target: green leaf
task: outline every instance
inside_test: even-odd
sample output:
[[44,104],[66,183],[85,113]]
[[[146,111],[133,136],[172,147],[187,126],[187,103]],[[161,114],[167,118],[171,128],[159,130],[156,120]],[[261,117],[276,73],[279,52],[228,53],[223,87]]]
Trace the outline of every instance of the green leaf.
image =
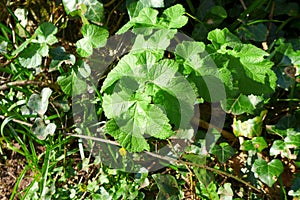
[[157,19],[158,11],[154,9],[147,7],[142,9],[137,17],[132,19],[131,21],[135,23],[143,24],[145,26],[152,26],[156,25],[157,21]]
[[231,183],[225,183],[223,186],[219,187],[218,192],[218,193],[220,196],[220,200],[232,200],[232,199],[234,195],[233,191],[231,187]]
[[57,27],[51,23],[49,22],[45,22],[40,25],[39,26],[35,32],[38,38],[38,42],[41,43],[46,43],[50,45],[54,45],[53,44],[58,42],[57,38],[54,36],[57,32]]
[[155,31],[149,38],[149,35],[147,40],[146,41],[142,35],[139,35],[137,36],[131,51],[134,52],[141,52],[145,51],[145,49],[160,53],[161,52],[165,51],[170,44],[170,41],[174,36],[177,32],[177,30],[167,29],[158,29],[160,30],[155,30]]
[[202,63],[200,54],[204,52],[205,51],[205,47],[204,43],[200,42],[190,41],[183,41],[183,42],[177,45],[175,51],[176,59],[178,62],[183,64],[186,68],[189,67],[191,68],[198,73],[202,75],[200,67],[199,63]]
[[[106,125],[106,131],[116,139],[117,139],[122,147],[131,152],[140,152],[144,150],[148,150],[150,149],[149,145],[143,136],[139,133],[137,133],[135,132],[136,135],[135,136],[133,132],[129,132],[128,134],[127,130],[123,130],[119,127],[120,119],[117,124],[114,120],[110,120]],[[132,126],[132,122],[128,122],[128,121],[124,123],[128,123]]]
[[133,93],[128,93],[125,91],[121,91],[121,92],[111,94],[113,95],[109,95],[105,94],[103,97],[103,108],[105,112],[106,117],[110,118],[109,119],[118,117],[125,113],[129,110],[129,108],[133,106],[136,102],[133,98],[132,100]]
[[[166,139],[175,133],[171,131],[171,123],[175,125],[175,128],[181,128],[186,129],[190,128],[190,120],[194,113],[194,104],[196,96],[188,81],[185,80],[184,77],[176,75],[178,67],[176,61],[165,59],[159,60],[161,56],[157,56],[154,52],[146,52],[135,54],[128,54],[121,59],[118,64],[108,75],[101,88],[101,92],[105,92],[103,100],[103,108],[106,116],[110,119],[114,119],[118,125],[121,132],[131,135],[139,135],[141,137],[146,134],[162,139]],[[123,141],[116,138],[128,151],[134,151],[136,147],[131,146],[130,141]],[[152,99],[154,104],[150,104]],[[175,108],[177,111],[173,112]],[[114,132],[112,135],[116,135]]]
[[2,54],[2,55],[7,53],[7,48],[8,42],[4,41],[3,40],[0,44],[0,54]]
[[287,129],[287,136],[284,140],[284,141],[288,148],[300,148],[300,132],[298,132],[294,130],[291,128],[289,129]]
[[199,96],[208,102],[217,102],[226,98],[226,93],[225,89],[224,84],[220,79],[213,75],[197,76],[193,74],[192,74],[187,78],[191,81],[196,84],[198,90]]
[[91,55],[93,52],[93,48],[97,48],[102,47],[106,44],[107,39],[109,35],[108,31],[105,29],[95,25],[91,24],[86,24],[82,27],[81,31],[84,37],[76,42],[77,49],[76,50],[79,55],[83,57],[87,57]]
[[42,116],[43,115],[44,115],[47,110],[49,102],[49,97],[51,96],[52,90],[49,88],[43,88],[40,95],[38,94],[32,94],[29,99],[27,105],[27,106],[35,112]]
[[168,174],[163,175],[161,174],[155,174],[151,176],[154,178],[159,190],[158,194],[156,198],[158,200],[170,199],[175,200],[179,199],[179,195],[180,193],[177,182],[174,176],[172,176]]
[[181,4],[178,4],[173,6],[166,9],[163,13],[162,17],[157,17],[159,12],[158,11],[154,9],[149,7],[145,7],[140,10],[137,16],[134,17],[128,22],[120,29],[118,30],[117,34],[121,34],[124,33],[133,27],[138,29],[147,27],[160,28],[168,28],[166,29],[175,28],[181,28],[187,23],[188,19],[187,17],[182,15],[186,12],[185,11]]
[[80,60],[77,65],[78,65],[78,72],[82,78],[88,78],[91,74],[91,69],[89,65],[85,62],[82,60]]
[[244,113],[247,113],[254,114],[254,112],[258,104],[263,101],[263,98],[259,96],[251,95],[245,96],[247,95],[240,94],[236,97],[229,97],[221,103],[223,109],[228,113],[230,113],[236,115],[240,115]]
[[204,199],[211,199],[218,200],[220,199],[217,192],[217,187],[215,182],[211,182],[207,185],[206,185],[201,182],[199,182],[198,184],[197,182],[196,189],[196,194],[198,194],[198,196]]
[[[169,137],[174,134],[169,123],[168,119],[161,109],[156,106],[142,100],[136,100],[134,105],[129,109],[128,113],[125,113],[122,118],[115,118],[115,122],[118,126],[119,129],[112,132],[108,131],[108,133],[115,137],[124,148],[129,151],[133,152],[145,150],[149,150],[149,145],[141,145],[136,141],[146,141],[143,137],[147,134],[156,138],[165,139]],[[105,113],[109,111],[104,107]],[[118,109],[117,107],[113,109]]]
[[67,14],[71,14],[70,13],[77,10],[78,9],[77,5],[79,5],[81,1],[79,0],[70,1],[66,0],[62,0],[62,2],[64,6],[64,8]]
[[261,159],[257,159],[254,163],[251,170],[252,171],[256,174],[254,175],[259,178],[262,182],[266,184],[270,187],[276,182],[279,176],[283,171],[284,169],[283,165],[281,161],[277,159],[273,159],[271,162],[267,163],[265,160]]
[[183,6],[181,4],[177,4],[173,6],[166,9],[163,13],[164,21],[167,21],[168,27],[169,28],[180,28],[184,26],[188,21],[188,17],[182,15],[186,14],[185,13],[185,10]]
[[126,3],[128,13],[131,19],[132,18],[137,17],[139,13],[142,9],[146,7],[159,8],[164,7],[164,1],[162,0],[131,0],[127,0]]
[[[73,1],[66,0],[62,0],[66,13],[71,15],[72,16],[83,14],[85,18],[86,17],[89,20],[96,23],[100,23],[103,22],[104,16],[104,11],[103,4],[100,2],[96,0],[71,0]],[[84,7],[81,5],[84,5],[85,9],[81,8]]]
[[288,193],[289,196],[300,197],[300,189],[299,189],[295,191],[294,190],[290,190]]
[[12,54],[13,56],[18,54],[24,50],[33,40],[36,36],[37,35],[33,35],[30,39],[25,40],[17,49],[12,52]]
[[48,135],[53,135],[56,129],[56,125],[52,123],[46,124],[44,123],[43,119],[39,118],[37,118],[34,123],[31,130],[32,130],[35,135],[36,135],[38,139],[43,140],[45,140]]
[[258,24],[247,26],[242,27],[238,28],[237,32],[244,38],[242,39],[248,40],[252,40],[257,42],[261,42],[266,41],[268,30],[267,32],[267,27],[262,23],[258,23]]
[[127,2],[126,0],[126,5],[128,14],[130,18],[131,19],[138,16],[139,12],[144,8],[147,7],[151,7],[153,6],[149,6],[148,3],[145,4],[140,1],[134,0],[128,0]]
[[270,154],[271,156],[275,156],[279,155],[283,158],[285,157],[291,159],[296,159],[298,155],[292,154],[291,150],[290,150],[285,142],[281,140],[277,140],[275,141],[274,141],[270,149]]
[[100,23],[103,22],[104,18],[104,11],[103,4],[97,0],[84,0],[81,2],[87,6],[87,9],[85,13],[84,11],[84,16],[89,20],[96,23]]
[[144,7],[148,7],[159,8],[164,7],[164,0],[140,0],[138,1],[142,3]]
[[50,55],[52,59],[50,65],[50,69],[55,70],[56,70],[64,63],[70,65],[74,65],[76,60],[75,56],[72,54],[70,54],[66,53],[64,47],[60,46],[58,46],[58,47],[50,49],[49,55]]
[[286,56],[290,59],[292,64],[295,65],[300,65],[300,60],[299,58],[300,54],[300,50],[295,51],[291,45],[290,44],[284,54]]
[[63,92],[69,96],[74,95],[81,94],[85,92],[87,88],[87,86],[86,82],[80,79],[73,70],[72,70],[71,74],[67,76],[68,75],[60,76],[58,77],[57,81],[61,88]]
[[275,74],[271,69],[274,63],[270,61],[265,58],[269,54],[262,50],[263,49],[258,48],[253,45],[249,44],[244,44],[240,47],[233,50],[235,51],[230,51],[231,55],[238,57],[242,65],[245,72],[245,75],[252,80],[257,82],[259,83],[266,84],[268,83],[273,90],[275,89],[276,85],[276,81],[277,79]]
[[251,151],[249,150],[260,152],[264,149],[268,147],[267,143],[266,142],[263,137],[255,137],[250,140],[248,140],[244,142],[241,144],[241,148],[239,149],[246,151]]
[[218,160],[223,163],[225,163],[230,157],[234,155],[234,150],[228,143],[224,142],[219,145],[213,145],[215,146],[211,149],[211,153],[215,155],[216,157],[217,155]]
[[245,137],[252,138],[256,136],[260,136],[262,131],[263,121],[267,113],[267,110],[263,110],[259,116],[254,117],[254,118],[243,121],[241,120],[237,120],[235,116],[232,126],[233,128],[233,133],[238,137],[242,136]]
[[39,52],[41,45],[37,43],[32,43],[29,47],[25,48],[20,54],[18,58],[20,63],[23,67],[30,68],[35,68],[41,65],[42,63],[42,56]]
[[276,127],[276,125],[266,125],[266,129],[269,134],[274,134],[280,136],[282,139],[286,137],[287,136],[287,132],[286,129],[283,130]]
[[220,49],[221,47],[222,46],[229,43],[240,43],[240,41],[238,37],[233,34],[226,28],[225,28],[221,30],[220,29],[216,29],[210,32],[209,33],[207,39],[210,40],[215,48],[216,49]]
[[145,76],[145,72],[143,72],[142,66],[138,65],[137,63],[138,59],[135,55],[129,54],[127,55],[126,55],[120,60],[115,68],[109,73],[102,86],[101,91],[102,92],[104,91],[111,86],[118,80],[122,78],[120,77],[134,77],[132,78],[138,80],[141,79],[145,79],[146,75]]

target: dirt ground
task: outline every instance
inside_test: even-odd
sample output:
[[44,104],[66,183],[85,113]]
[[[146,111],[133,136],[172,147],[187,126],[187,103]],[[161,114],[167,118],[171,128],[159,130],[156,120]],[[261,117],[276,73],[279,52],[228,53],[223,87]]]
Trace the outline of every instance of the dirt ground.
[[[22,171],[26,165],[26,158],[6,148],[5,145],[1,145],[2,147],[3,155],[0,155],[0,200],[5,200],[9,199],[10,195],[11,195],[15,185],[17,182],[18,178],[22,172]],[[32,179],[32,174],[30,170],[26,172],[24,177],[21,181],[18,188],[18,192],[23,190],[31,183]]]

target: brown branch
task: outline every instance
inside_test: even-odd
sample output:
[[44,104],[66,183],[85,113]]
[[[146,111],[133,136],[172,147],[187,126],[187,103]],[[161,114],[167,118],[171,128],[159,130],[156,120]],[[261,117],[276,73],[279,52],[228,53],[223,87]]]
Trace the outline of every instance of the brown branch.
[[[217,174],[221,175],[234,179],[239,182],[242,183],[253,190],[254,190],[257,192],[261,193],[262,191],[252,185],[246,181],[245,181],[238,177],[221,170],[213,168],[210,167],[205,165],[199,164],[194,163],[181,160],[178,160],[167,156],[163,156],[152,152],[144,151],[144,153],[156,158],[169,162],[183,164],[185,165],[192,166],[208,170]],[[112,141],[106,139],[93,137],[91,136],[80,135],[78,134],[67,133],[66,135],[67,135],[75,137],[88,139],[114,145],[119,146],[121,145],[118,142]]]
[[114,3],[115,3],[116,0],[111,0],[111,1],[103,5],[103,7],[108,7],[112,5]]
[[247,10],[247,7],[243,0],[240,0],[240,2],[244,10]]
[[200,127],[205,129],[214,128],[220,132],[224,138],[228,139],[229,140],[237,140],[237,139],[234,134],[231,133],[221,128],[216,126],[201,119],[195,118],[193,118],[191,122],[193,123],[191,124],[198,125]]
[[11,82],[4,84],[0,85],[0,91],[2,90],[6,90],[10,88],[10,87],[19,86],[32,85],[30,84],[34,85],[43,86],[41,87],[46,86],[50,84],[43,82],[39,81],[27,80],[19,80],[17,81]]

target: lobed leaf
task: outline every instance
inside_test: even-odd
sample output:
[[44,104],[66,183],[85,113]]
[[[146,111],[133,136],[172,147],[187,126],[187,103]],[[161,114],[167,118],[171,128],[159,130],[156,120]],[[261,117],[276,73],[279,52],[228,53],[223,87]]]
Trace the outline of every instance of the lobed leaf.
[[49,97],[51,96],[52,90],[49,88],[43,88],[40,95],[38,94],[32,94],[29,99],[27,105],[32,110],[40,115],[44,115],[47,110],[49,102]]
[[218,145],[213,145],[215,146],[211,149],[211,153],[215,155],[216,157],[217,155],[218,160],[223,163],[225,163],[230,157],[234,155],[234,150],[228,143],[224,142]]
[[265,160],[261,159],[256,159],[254,163],[251,170],[252,171],[256,174],[254,175],[259,178],[259,179],[270,187],[276,182],[280,174],[282,173],[284,169],[283,165],[281,161],[277,159],[274,159],[268,163]]

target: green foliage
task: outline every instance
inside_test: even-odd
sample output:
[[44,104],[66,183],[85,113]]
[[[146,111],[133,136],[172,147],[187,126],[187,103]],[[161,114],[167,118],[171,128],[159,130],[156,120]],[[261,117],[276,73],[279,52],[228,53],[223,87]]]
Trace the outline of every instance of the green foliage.
[[93,52],[93,48],[98,48],[104,46],[106,42],[106,40],[108,36],[108,31],[105,29],[95,25],[91,24],[86,24],[82,27],[81,31],[84,37],[76,42],[77,50],[77,52],[80,56],[85,57],[91,56]]
[[275,183],[279,176],[283,171],[284,169],[281,161],[277,159],[273,159],[271,162],[267,163],[265,160],[261,159],[256,159],[251,170],[255,173],[256,177],[257,177],[266,184],[270,187]]
[[179,190],[176,179],[173,176],[166,174],[167,175],[157,174],[152,175],[159,189],[159,192],[156,198],[156,199],[160,200],[167,199],[179,199],[180,193],[179,195]]
[[[46,23],[41,24],[34,34],[31,38],[32,39],[28,40],[21,45],[14,53],[16,54],[20,52],[19,60],[20,64],[24,67],[31,68],[35,68],[39,67],[42,63],[42,58],[48,55],[49,51],[49,46],[47,45],[52,45],[56,43],[57,43],[57,38],[54,36],[57,32],[57,27],[50,23],[44,22]],[[30,43],[29,47],[25,48],[25,47]]]
[[[3,11],[0,15],[0,108],[0,165],[1,169],[0,184],[5,184],[1,176],[7,172],[11,172],[10,163],[23,163],[15,167],[17,173],[8,175],[16,177],[12,183],[0,188],[0,193],[6,194],[2,189],[14,185],[9,191],[10,199],[144,199],[150,195],[149,199],[255,199],[278,198],[286,199],[300,197],[299,173],[300,161],[300,132],[299,118],[300,86],[299,67],[300,63],[299,16],[299,3],[284,1],[241,1],[241,6],[233,1],[184,1],[174,5],[174,1],[150,0],[105,1],[93,0],[63,0],[61,5],[34,1],[2,3]],[[107,154],[112,154],[112,162],[116,162],[126,170],[132,165],[139,172],[132,174],[104,166]],[[110,44],[109,39],[116,31],[118,39],[129,32],[136,37],[118,44]],[[111,57],[115,59],[99,77],[97,67]],[[87,101],[96,108],[77,111],[75,104],[80,105]],[[94,151],[101,150],[102,145],[111,145],[107,152],[88,152],[86,147],[92,146]],[[119,49],[128,43],[132,42],[132,47],[125,49],[126,55],[120,55]],[[155,161],[141,160],[143,154],[156,157]],[[166,166],[159,171],[148,173],[159,164]],[[217,123],[225,117],[225,127],[218,127]],[[160,155],[163,146],[169,147],[164,157]],[[94,138],[94,132],[103,133],[103,138]],[[85,123],[87,119],[100,120],[93,124]],[[94,55],[102,55],[98,65]],[[139,162],[149,162],[145,169]],[[200,117],[196,110],[200,107]],[[94,77],[98,78],[97,82],[92,81]],[[185,34],[191,37],[181,38]]]
[[158,11],[149,7],[146,7],[140,10],[138,15],[137,16],[130,19],[130,21],[125,24],[117,33],[117,34],[121,34],[127,31],[132,27],[137,28],[147,27],[160,28],[171,28],[169,29],[176,28],[181,28],[187,23],[188,19],[185,15],[184,17],[185,10],[182,5],[178,4],[176,5],[171,7],[164,10],[161,17],[158,17]]
[[225,163],[230,157],[234,155],[234,149],[227,143],[222,143],[219,145],[214,145],[213,149],[211,151],[212,154],[216,155],[219,161],[223,163]]
[[66,13],[72,15],[70,16],[74,16],[78,15],[82,17],[83,16],[88,20],[89,20],[95,23],[99,23],[103,22],[104,18],[104,11],[103,4],[96,0],[73,0],[75,1],[62,0]]

